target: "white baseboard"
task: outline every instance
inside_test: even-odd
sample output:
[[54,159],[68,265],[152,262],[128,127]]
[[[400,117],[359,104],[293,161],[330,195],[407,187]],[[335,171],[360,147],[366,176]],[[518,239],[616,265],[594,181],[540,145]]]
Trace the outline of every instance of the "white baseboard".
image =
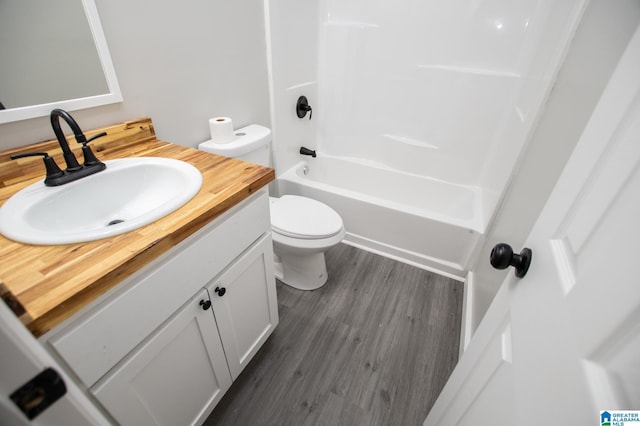
[[424,256],[376,241],[347,232],[346,236],[342,242],[346,244],[408,264],[419,268],[427,270],[458,281],[464,281],[466,273],[460,265],[445,261],[440,259]]

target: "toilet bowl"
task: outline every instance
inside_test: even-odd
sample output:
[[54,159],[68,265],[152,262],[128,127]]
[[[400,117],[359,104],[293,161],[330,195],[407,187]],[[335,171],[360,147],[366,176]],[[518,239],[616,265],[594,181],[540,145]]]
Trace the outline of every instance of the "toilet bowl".
[[318,201],[309,198],[292,195],[285,195],[279,198],[270,197],[270,205],[272,229],[272,237],[276,262],[275,267],[276,277],[284,283],[295,288],[303,290],[314,290],[325,284],[328,277],[324,253],[328,249],[339,243],[345,237],[345,231],[341,217],[330,207]]
[[[342,219],[336,211],[321,202],[305,197],[284,194],[281,198],[270,197],[270,206],[276,277],[285,284],[301,290],[314,290],[325,284],[328,279],[324,252],[341,241],[346,236]],[[235,137],[231,142],[217,143],[209,140],[198,145],[200,150],[259,164],[270,168],[270,153],[271,131],[267,128],[256,124],[235,131]]]

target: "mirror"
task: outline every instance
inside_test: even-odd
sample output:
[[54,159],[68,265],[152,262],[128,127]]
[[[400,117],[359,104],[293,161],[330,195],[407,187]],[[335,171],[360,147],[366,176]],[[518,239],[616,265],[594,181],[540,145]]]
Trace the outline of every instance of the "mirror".
[[0,101],[0,123],[10,122],[48,115],[53,108],[61,108],[69,111],[120,102],[122,97],[95,4],[93,0],[21,0],[17,1],[0,1]]

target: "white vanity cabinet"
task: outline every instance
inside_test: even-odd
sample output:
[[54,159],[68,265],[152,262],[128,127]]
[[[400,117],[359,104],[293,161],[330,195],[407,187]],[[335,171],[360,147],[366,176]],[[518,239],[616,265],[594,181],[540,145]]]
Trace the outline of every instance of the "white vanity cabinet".
[[264,188],[219,217],[166,254],[125,281],[114,291],[44,337],[47,347],[62,360],[111,416],[120,424],[157,424],[176,425],[197,424],[203,421],[277,325],[278,318],[269,213],[268,194]]
[[207,303],[209,299],[206,291],[202,290],[192,299],[131,356],[91,390],[98,400],[121,425],[187,425],[203,421],[231,385],[232,380],[225,360],[225,356],[211,309],[204,310],[199,302]]
[[231,267],[210,283],[207,287],[223,345],[231,375],[234,381],[272,332],[278,322],[276,297],[269,295],[272,291],[274,279],[272,245],[270,235],[266,235],[248,251],[241,256]]

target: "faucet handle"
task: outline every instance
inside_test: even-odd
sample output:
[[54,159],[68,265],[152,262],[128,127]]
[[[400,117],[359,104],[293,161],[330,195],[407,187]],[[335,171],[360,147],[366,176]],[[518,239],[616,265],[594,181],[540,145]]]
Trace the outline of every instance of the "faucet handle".
[[45,152],[32,152],[30,153],[15,154],[10,156],[12,160],[29,157],[38,156],[42,156],[45,166],[46,170],[45,185],[51,186],[52,180],[60,177],[64,175],[64,173],[55,162],[56,161]]
[[82,149],[84,160],[84,166],[93,166],[103,164],[100,160],[97,159],[95,155],[91,149],[87,144],[92,141],[96,139],[107,135],[107,132],[101,132],[82,142]]
[[89,138],[89,139],[82,143],[84,145],[85,145],[92,141],[96,139],[107,135],[107,132],[101,132]]
[[312,116],[312,107],[309,105],[308,100],[305,96],[300,96],[297,101],[296,106],[296,113],[299,119],[300,118],[304,118],[306,115],[308,111],[309,113],[309,120],[311,120]]
[[103,164],[100,160],[99,161],[93,152],[90,147],[85,144],[83,144],[82,149],[82,151],[84,159],[84,166],[92,166],[96,165]]

